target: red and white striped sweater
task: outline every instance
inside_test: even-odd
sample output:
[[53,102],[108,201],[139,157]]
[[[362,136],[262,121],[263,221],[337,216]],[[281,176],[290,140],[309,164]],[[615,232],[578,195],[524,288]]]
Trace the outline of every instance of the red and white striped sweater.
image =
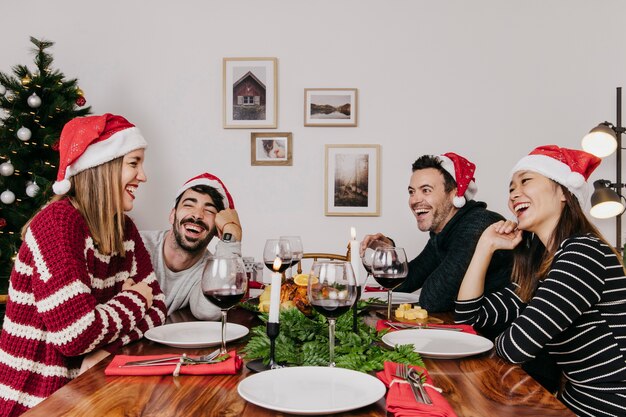
[[[147,329],[160,325],[165,321],[166,311],[163,295],[155,278],[149,255],[133,222],[126,216],[124,241],[126,257],[101,255],[95,247],[84,217],[65,199],[46,206],[31,222],[13,268],[10,281],[9,296],[3,327],[0,336],[0,416],[16,416],[33,407],[76,376],[85,354],[102,347],[112,352],[121,346],[140,338]],[[146,309],[146,299],[136,291],[122,291],[122,285],[127,278],[148,283],[152,288],[154,296],[151,309]]]

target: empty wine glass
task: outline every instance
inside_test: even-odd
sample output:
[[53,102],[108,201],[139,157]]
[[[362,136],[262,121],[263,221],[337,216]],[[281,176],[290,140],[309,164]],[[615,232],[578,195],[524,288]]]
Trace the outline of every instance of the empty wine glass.
[[221,346],[220,353],[223,354],[227,353],[225,345],[225,333],[227,317],[227,311],[241,300],[246,292],[248,282],[244,264],[242,258],[235,254],[223,256],[209,256],[206,261],[203,271],[201,281],[201,288],[204,295],[209,301],[217,306],[221,309],[222,316],[221,335]]
[[404,282],[408,274],[408,267],[406,255],[403,248],[395,247],[379,247],[374,251],[372,266],[372,273],[375,280],[383,287],[387,289],[388,295],[388,299],[387,320],[391,320],[392,290]]
[[303,248],[302,241],[300,236],[280,236],[280,239],[285,239],[289,241],[291,249],[292,254],[291,271],[291,275],[293,278],[293,266],[297,265],[301,261],[303,254]]
[[327,318],[329,325],[329,366],[334,367],[335,365],[334,359],[335,329],[336,319],[341,315],[349,311],[356,298],[357,288],[357,284],[351,264],[349,262],[337,261],[317,261],[313,263],[309,277],[307,289],[309,301],[315,310]]

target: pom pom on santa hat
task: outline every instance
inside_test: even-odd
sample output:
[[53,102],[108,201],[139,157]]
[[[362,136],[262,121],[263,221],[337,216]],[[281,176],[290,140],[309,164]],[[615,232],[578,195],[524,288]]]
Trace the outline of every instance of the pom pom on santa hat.
[[198,185],[204,185],[212,187],[216,189],[224,198],[224,207],[227,208],[234,209],[234,202],[230,193],[224,184],[221,179],[214,175],[209,173],[204,173],[190,179],[178,190],[176,194],[176,199],[180,196],[188,189]]
[[476,167],[472,162],[461,156],[451,152],[437,156],[441,162],[442,168],[446,170],[455,180],[457,188],[457,193],[453,200],[454,207],[460,208],[464,206],[468,200],[473,199],[477,192],[477,186],[475,182],[474,175]]
[[93,167],[104,164],[135,150],[146,148],[147,144],[139,130],[124,117],[107,113],[103,115],[74,118],[63,127],[59,142],[59,168],[56,181],[52,187],[55,194],[60,195],[66,194],[71,188],[70,178],[80,172]]
[[601,159],[591,154],[584,151],[565,148],[561,148],[556,145],[544,145],[536,148],[518,162],[511,171],[511,176],[517,172],[526,170],[536,172],[566,187],[578,200],[581,205],[584,203],[586,186],[588,178],[601,162]]

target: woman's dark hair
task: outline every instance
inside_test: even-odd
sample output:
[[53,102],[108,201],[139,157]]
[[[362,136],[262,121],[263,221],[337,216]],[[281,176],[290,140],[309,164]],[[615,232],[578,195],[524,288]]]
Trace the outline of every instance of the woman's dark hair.
[[604,238],[596,227],[586,217],[577,198],[565,187],[553,181],[555,189],[560,187],[565,197],[565,203],[557,224],[546,248],[538,237],[529,232],[523,232],[523,239],[514,251],[514,257],[512,275],[512,281],[519,285],[516,292],[523,302],[527,302],[532,298],[541,280],[545,279],[552,265],[555,253],[562,242],[566,239],[576,235],[592,234],[611,247],[621,261],[621,257],[617,252]]

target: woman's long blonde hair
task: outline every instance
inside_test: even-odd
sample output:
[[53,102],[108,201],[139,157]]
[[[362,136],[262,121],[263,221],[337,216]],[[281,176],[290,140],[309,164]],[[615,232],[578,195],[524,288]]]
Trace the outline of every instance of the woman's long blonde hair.
[[565,187],[553,181],[555,187],[560,187],[565,197],[565,203],[557,224],[546,248],[538,237],[529,232],[523,232],[523,241],[515,248],[512,275],[512,281],[520,285],[515,291],[524,302],[528,302],[534,294],[541,280],[545,279],[552,266],[555,254],[562,241],[575,235],[592,234],[608,245],[616,255],[623,266],[622,257],[613,246],[609,244],[596,227],[586,217],[577,198]]
[[[122,181],[121,176],[123,156],[108,162],[82,171],[70,178],[71,189],[67,196],[54,196],[47,204],[67,197],[84,218],[98,251],[106,256],[115,253],[125,256],[124,241],[124,234],[125,218],[122,197]],[[32,217],[25,225],[21,233],[23,238],[27,228],[32,220]]]

